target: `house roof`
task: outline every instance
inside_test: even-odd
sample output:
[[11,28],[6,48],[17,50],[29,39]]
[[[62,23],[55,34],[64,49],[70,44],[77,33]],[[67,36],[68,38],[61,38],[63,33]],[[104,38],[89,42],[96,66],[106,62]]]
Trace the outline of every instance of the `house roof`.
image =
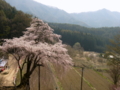
[[7,61],[8,60],[3,60],[1,61],[0,59],[1,63],[0,61],[0,67],[4,67],[6,65]]

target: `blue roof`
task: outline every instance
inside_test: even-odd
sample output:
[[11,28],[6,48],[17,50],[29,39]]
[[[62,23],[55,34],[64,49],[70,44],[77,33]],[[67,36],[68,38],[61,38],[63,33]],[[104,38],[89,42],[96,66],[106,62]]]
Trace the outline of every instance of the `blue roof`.
[[6,60],[2,60],[4,61],[0,62],[0,68],[2,65],[2,67],[6,65],[7,61]]

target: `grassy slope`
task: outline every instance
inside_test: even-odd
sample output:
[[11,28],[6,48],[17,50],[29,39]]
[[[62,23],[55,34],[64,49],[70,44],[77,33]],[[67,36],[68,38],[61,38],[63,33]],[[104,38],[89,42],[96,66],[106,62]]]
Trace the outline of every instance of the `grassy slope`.
[[[81,76],[80,78],[79,73],[78,75],[74,69],[69,70],[71,71],[67,71],[69,72],[65,75],[64,76],[61,81],[63,89],[64,90],[80,90],[80,86]],[[86,84],[88,83],[83,82],[83,90],[93,90]]]
[[[57,65],[53,65],[51,64],[49,65],[47,66],[49,67],[41,67],[41,73],[40,80],[41,90],[76,90],[80,90],[81,74],[81,68],[77,67],[74,67],[66,72],[67,73],[63,73],[66,71],[64,69]],[[109,77],[110,76],[106,73],[104,73],[103,72],[104,77],[101,74],[99,71],[99,73],[95,73],[97,72],[91,69],[85,68],[84,71],[84,77],[83,86],[83,90],[109,90],[109,85],[111,85],[111,81],[110,83],[106,78],[103,78],[105,77]],[[37,90],[38,88],[38,68],[36,68],[36,69],[30,78],[30,84],[31,90]],[[79,65],[81,65],[81,61],[79,60],[78,59],[76,63]],[[13,71],[8,72],[10,73]],[[16,65],[15,62],[14,65]],[[12,63],[11,61],[10,63]],[[57,86],[57,89],[56,88]]]
[[85,79],[86,77],[86,81],[87,79],[89,83],[90,82],[93,86],[94,88],[95,86],[96,90],[109,90],[109,88],[108,88],[110,83],[99,75],[94,71],[89,69],[85,69],[84,74]]
[[[81,76],[80,77],[81,72],[81,68],[70,69],[70,70],[66,72],[68,73],[62,73],[62,75],[60,75],[58,74],[62,71],[59,70],[59,67],[56,67],[56,71],[55,72],[48,69],[45,69],[45,67],[42,67],[41,70],[41,90],[80,90],[80,86]],[[109,90],[109,86],[111,83],[104,78],[93,70],[91,69],[85,69],[84,72],[83,90]],[[38,88],[37,81],[38,83],[37,68],[36,70],[31,78],[31,90],[37,90]],[[53,73],[54,75],[51,74]],[[56,78],[57,80],[54,79]],[[58,89],[55,88],[57,87]]]
[[[44,68],[46,67],[42,67],[40,68],[41,72],[40,77],[40,82],[41,90],[53,90],[55,84],[53,78],[53,77],[49,69]],[[31,87],[30,85],[31,89],[32,90],[38,90],[38,68],[36,68],[36,69],[32,75],[30,81]]]

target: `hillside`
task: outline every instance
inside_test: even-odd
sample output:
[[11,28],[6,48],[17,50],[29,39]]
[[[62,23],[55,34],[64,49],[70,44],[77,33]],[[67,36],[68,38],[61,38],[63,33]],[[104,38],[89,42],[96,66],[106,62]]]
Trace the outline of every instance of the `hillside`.
[[[41,67],[40,80],[40,82],[41,90],[53,90],[57,88],[57,90],[79,90],[81,86],[80,87],[81,77],[81,68],[79,68],[84,65],[84,71],[83,76],[84,74],[83,85],[83,90],[109,90],[109,86],[113,83],[111,83],[111,77],[110,79],[108,73],[94,70],[95,69],[104,70],[106,67],[106,61],[103,59],[98,57],[98,53],[92,52],[84,52],[82,57],[76,54],[78,56],[75,56],[73,61],[76,63],[74,64],[80,67],[72,67],[70,70],[66,71],[64,71],[62,67],[61,69],[60,67],[53,64],[48,64],[48,67]],[[3,75],[5,83],[6,81],[6,79],[10,78],[12,79],[9,79],[10,83],[8,82],[3,84],[4,86],[8,86],[9,85],[13,86],[13,83],[14,79],[12,78],[16,76],[13,76],[17,74],[11,72],[16,72],[16,69],[18,68],[13,68],[18,66],[17,65],[13,58],[10,58],[9,60],[9,64],[10,68],[9,69],[9,73],[7,74],[0,73],[0,79]],[[37,90],[38,88],[38,68],[36,68],[30,79],[30,84],[31,90]],[[100,59],[104,61],[102,63],[98,60]],[[17,76],[16,82],[20,81],[19,80]],[[91,57],[91,56],[95,56],[96,57]],[[89,57],[89,61],[88,63],[88,59]],[[94,66],[89,66],[92,65]],[[19,72],[18,75],[19,77]],[[15,64],[16,66],[14,66]]]
[[106,45],[109,45],[109,41],[111,38],[112,40],[114,36],[120,33],[120,29],[119,27],[115,27],[107,28],[108,27],[102,28],[90,28],[82,27],[78,25],[68,24],[49,23],[49,25],[53,28],[55,33],[62,35],[62,38],[61,38],[63,42],[63,43],[68,44],[72,46],[77,42],[79,42],[84,49],[84,50],[88,51],[103,52],[106,50]]
[[32,0],[4,0],[7,2],[11,5],[15,7],[19,10],[21,10],[26,13],[32,14],[32,15],[37,17],[45,21],[49,22],[62,23],[66,23],[77,24],[83,26],[89,26],[83,22],[82,23],[79,19],[79,21],[73,18],[71,15],[64,11],[54,7],[47,6]]
[[31,15],[27,14],[26,14],[21,11],[16,10],[16,8],[11,6],[3,0],[0,0],[0,39],[7,38],[9,38],[18,37],[22,35],[22,31],[25,31],[26,27],[28,27],[30,24],[31,19]]
[[120,13],[118,12],[112,12],[106,9],[101,9],[103,10],[99,10],[94,12],[89,12],[77,13],[73,13],[71,14],[75,19],[80,20],[83,22],[84,22],[90,26],[93,27],[115,27],[119,26],[120,28]]
[[[33,41],[32,44],[35,50],[42,50],[40,51],[34,51],[32,53],[32,49],[29,43],[32,41],[30,38],[37,40],[37,39],[32,37],[31,34],[35,34],[36,37],[38,33],[40,33],[40,35],[39,36],[46,36],[42,33],[38,32],[33,33],[29,27],[29,31],[32,33],[30,34],[25,33],[30,36],[29,41],[26,37],[26,44],[24,41],[20,42],[21,39],[14,38],[14,44],[8,41],[8,45],[7,43],[5,43],[1,46],[6,46],[3,51],[9,53],[8,64],[8,68],[4,71],[0,73],[0,90],[7,90],[2,88],[4,88],[4,86],[10,86],[19,85],[20,77],[19,69],[24,68],[23,71],[23,75],[24,77],[24,73],[29,74],[29,73],[24,72],[29,70],[26,69],[30,69],[32,68],[27,66],[31,65],[32,66],[36,65],[36,69],[35,67],[31,70],[35,71],[29,76],[27,76],[27,79],[30,78],[30,89],[33,90],[37,90],[38,88],[38,64],[41,65],[40,70],[40,84],[41,90],[79,90],[81,86],[80,87],[81,77],[81,68],[79,67],[84,67],[83,88],[85,90],[109,90],[109,84],[110,86],[112,81],[109,75],[109,73],[105,72],[109,70],[108,69],[107,64],[106,66],[107,61],[101,57],[99,57],[100,55],[99,53],[91,52],[87,52],[83,50],[81,51],[75,49],[68,45],[68,46],[65,47],[68,49],[68,53],[67,53],[67,50],[62,48],[58,48],[56,47],[60,47],[61,39],[58,45],[52,48],[50,48],[54,54],[50,53],[49,49],[49,47],[53,44],[58,41],[56,39],[60,37],[59,36],[55,34],[54,35],[58,37],[55,37],[51,40],[55,39],[55,42],[50,42],[49,39],[45,38],[45,39],[42,43],[41,37],[38,38],[40,38],[40,42],[37,44],[42,44],[43,46],[35,45],[36,42]],[[0,20],[1,20],[0,24],[1,28],[1,32],[0,34],[1,38],[13,38],[14,36],[19,37],[22,35],[22,31],[26,30],[25,28],[29,26],[29,23],[32,17],[28,14],[23,13],[22,11],[18,11],[13,7],[12,7],[3,0],[0,0],[0,16],[1,14]],[[86,46],[90,46],[89,48],[94,45],[95,39],[96,41],[100,41],[98,37],[96,37],[91,33],[87,33],[92,29],[90,29],[83,27],[74,25],[69,27],[65,23],[62,28],[57,27],[57,23],[54,27],[55,28],[55,32],[60,32],[64,34],[63,36],[69,36],[71,35],[72,37],[67,37],[70,41],[74,41],[70,39],[75,35],[79,40],[79,36],[83,36],[81,38],[86,42],[87,42]],[[69,62],[67,58],[61,57],[66,54],[70,53],[67,57],[71,56],[73,60],[74,64],[70,69],[66,69],[60,66],[53,61],[56,61],[57,63],[61,62],[61,64],[66,65],[62,60],[66,59],[65,63],[66,62]],[[43,28],[44,33],[46,32],[47,37],[48,36],[52,35],[53,37],[53,33],[49,35],[49,32],[50,27],[46,24],[44,24],[48,26],[42,26],[39,22],[37,25],[40,24]],[[37,59],[40,61],[43,56],[42,61],[47,63],[44,65],[42,62],[38,63]],[[60,51],[60,53],[58,53],[54,50],[62,50],[62,49],[66,51]],[[61,30],[65,28],[63,27],[70,28],[72,29],[68,30]],[[80,29],[83,28],[82,30],[88,31],[86,32],[80,32],[79,29]],[[39,52],[37,55],[40,57],[34,56],[34,52],[36,53]],[[30,49],[30,53],[24,57],[25,54],[29,52]],[[51,57],[51,63],[50,61],[46,61],[44,60],[50,59]],[[21,63],[24,63],[25,67],[22,67]],[[7,51],[4,51],[9,46],[11,47],[7,49]],[[46,47],[46,49],[42,52],[40,52]],[[36,32],[38,29],[35,25]],[[48,46],[44,46],[49,42]],[[33,24],[32,23],[31,28],[33,28]],[[0,53],[2,56],[5,54]],[[73,31],[72,28],[76,28]],[[88,42],[89,40],[94,42]],[[55,57],[58,55],[60,57]],[[15,61],[16,58],[18,62]],[[29,81],[25,83],[26,85]],[[49,58],[44,58],[44,57],[48,57]],[[48,31],[47,33],[46,31],[47,29]],[[25,79],[23,78],[23,80],[27,80]],[[63,38],[66,39],[66,37]],[[23,47],[26,46],[26,48]],[[30,57],[27,56],[30,55]],[[71,65],[70,62],[69,65]],[[77,27],[82,27],[80,28]],[[26,61],[24,62],[21,61]]]
[[69,24],[55,23],[49,23],[49,24],[52,28],[56,30],[56,29],[69,30],[74,31],[78,31],[82,32],[87,33],[98,36],[110,39],[114,38],[112,37],[120,33],[120,27],[109,27],[95,28],[91,28],[83,27],[79,25]]
[[[89,28],[78,25],[71,24],[67,24],[63,23],[64,24],[58,23],[49,23],[52,29],[53,28],[55,33],[62,35],[62,39],[63,43],[68,44],[72,46],[77,42],[80,42],[83,48],[87,51],[104,52],[106,47],[109,43],[109,40],[113,38],[113,36],[119,33],[120,32],[120,28],[119,27],[101,28]],[[2,16],[2,20],[0,24],[1,28],[0,38],[6,38],[21,37],[19,36],[23,35],[23,31],[25,31],[28,26],[29,28],[29,24],[31,20],[31,16],[20,11],[18,11],[13,7],[12,7],[4,1],[1,0],[1,10],[0,12]],[[25,3],[26,1],[26,5],[28,1],[27,0],[23,2]],[[29,3],[34,1],[31,0]],[[19,1],[15,1],[14,3],[18,2]],[[23,3],[21,0],[20,3]],[[20,4],[16,5],[19,6],[19,5]],[[36,3],[35,1],[34,3]],[[22,7],[21,5],[20,7]]]

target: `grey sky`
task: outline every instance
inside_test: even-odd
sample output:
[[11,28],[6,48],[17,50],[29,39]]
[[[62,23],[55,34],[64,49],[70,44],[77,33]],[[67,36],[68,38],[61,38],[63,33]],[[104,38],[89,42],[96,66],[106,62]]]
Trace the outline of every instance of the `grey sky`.
[[94,11],[105,8],[111,11],[116,11],[120,12],[120,0],[34,0],[37,1],[43,4],[56,7],[60,9],[64,10],[69,13],[77,12],[77,13],[81,12]]

